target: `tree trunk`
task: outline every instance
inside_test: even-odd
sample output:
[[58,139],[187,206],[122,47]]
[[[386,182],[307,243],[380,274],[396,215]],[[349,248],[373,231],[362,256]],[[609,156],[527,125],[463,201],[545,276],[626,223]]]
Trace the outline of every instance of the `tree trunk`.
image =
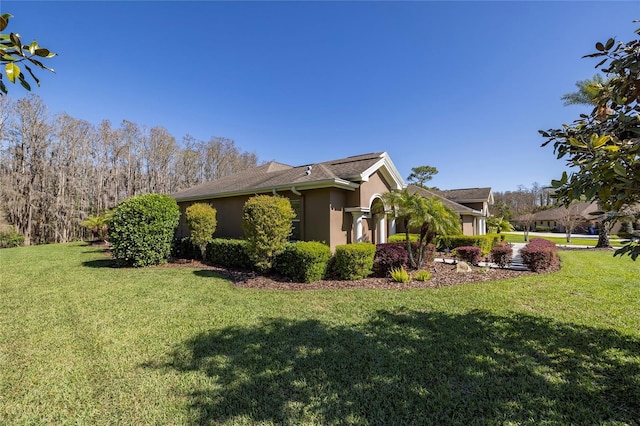
[[596,247],[597,248],[609,248],[611,247],[609,238],[609,234],[608,227],[606,223],[607,222],[602,221],[599,225],[599,230],[598,241]]

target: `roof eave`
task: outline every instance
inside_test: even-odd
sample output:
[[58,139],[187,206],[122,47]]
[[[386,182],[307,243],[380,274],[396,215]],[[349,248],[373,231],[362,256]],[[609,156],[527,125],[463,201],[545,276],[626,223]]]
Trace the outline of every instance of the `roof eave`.
[[174,197],[177,202],[182,202],[222,198],[227,198],[231,197],[274,192],[288,191],[294,188],[298,191],[328,188],[335,188],[354,191],[359,187],[359,184],[341,179],[336,178],[310,182],[284,184],[280,185],[255,188],[204,195],[198,195],[183,197]]

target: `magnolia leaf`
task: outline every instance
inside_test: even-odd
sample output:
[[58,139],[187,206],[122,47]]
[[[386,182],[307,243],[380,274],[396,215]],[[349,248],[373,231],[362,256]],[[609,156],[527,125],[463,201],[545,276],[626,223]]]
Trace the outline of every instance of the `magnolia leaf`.
[[612,48],[615,42],[615,39],[613,38],[609,38],[605,45],[605,49],[608,50]]
[[22,45],[20,41],[19,34],[14,33],[10,33],[9,37],[14,46],[16,46],[19,51]]
[[5,15],[1,15],[0,18],[0,31],[2,31],[7,27],[8,23],[8,19]]
[[27,81],[24,78],[23,74],[20,74],[18,77],[20,83],[27,91],[31,91],[31,88]]
[[25,66],[25,67],[29,73],[36,83],[39,88],[40,86],[40,82],[38,78],[36,76],[32,71],[30,67],[26,65]]
[[616,145],[607,145],[609,146],[605,146],[602,148],[610,152],[615,152],[619,151],[620,147]]
[[51,53],[48,49],[44,48],[37,48],[34,52],[35,55],[41,57],[45,57],[47,58],[55,56],[55,54]]
[[40,48],[35,40],[29,45],[29,50],[31,55],[35,54],[36,50]]
[[587,146],[576,139],[578,138],[573,137],[572,136],[569,140],[570,145],[576,147],[584,148]]
[[20,74],[21,72],[19,67],[16,64],[12,63],[7,63],[5,67],[5,73],[10,81],[14,84],[16,79]]
[[596,134],[596,139],[592,142],[592,146],[596,149],[601,147],[611,140],[611,136],[609,135],[603,135],[599,137],[598,138]]
[[605,50],[605,46],[600,42],[597,42],[595,46],[598,51],[603,51]]
[[620,163],[616,163],[613,165],[613,169],[616,174],[623,177],[626,177],[627,173],[627,171],[625,167],[621,164]]
[[[1,91],[5,94],[9,93],[8,92],[6,86],[5,87],[4,83],[0,77],[0,91]],[[1,78],[1,73],[0,76]]]

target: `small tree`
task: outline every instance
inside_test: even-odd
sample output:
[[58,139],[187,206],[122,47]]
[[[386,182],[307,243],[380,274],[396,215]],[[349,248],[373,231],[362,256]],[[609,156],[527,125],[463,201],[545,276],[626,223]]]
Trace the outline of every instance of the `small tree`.
[[561,216],[557,219],[557,223],[564,227],[565,230],[566,240],[569,244],[571,241],[571,236],[573,231],[579,223],[583,220],[582,216],[578,214],[578,207],[576,204],[572,204],[562,210]]
[[90,231],[94,240],[102,241],[106,241],[108,238],[108,224],[111,217],[112,212],[108,210],[98,215],[89,215],[86,219],[82,221],[81,225]]
[[211,206],[212,205],[201,203],[197,203],[190,206],[186,209],[186,221],[190,231],[190,238],[193,244],[199,247],[203,260],[206,258],[206,247],[213,239],[213,235],[216,229],[217,224],[216,215],[216,209]]
[[243,209],[242,226],[248,245],[247,249],[250,257],[258,270],[264,272],[270,269],[274,258],[283,251],[288,238],[292,230],[292,223],[295,213],[288,198],[276,196],[260,195],[251,198],[245,203]]
[[412,168],[412,172],[407,178],[407,182],[411,183],[424,188],[429,189],[426,185],[426,182],[430,181],[439,171],[433,166],[424,165]]
[[[383,194],[383,202],[392,209],[397,217],[401,218],[405,231],[405,240],[410,263],[413,268],[421,268],[429,247],[439,235],[454,235],[460,233],[460,219],[457,213],[443,204],[440,200],[434,197],[424,197],[416,193],[412,193],[405,189],[401,191],[394,191]],[[411,229],[418,229],[419,234],[416,253],[413,250],[409,235]]]
[[121,265],[137,267],[165,263],[171,252],[171,242],[180,217],[180,210],[175,200],[168,195],[152,194],[135,196],[121,202],[115,209],[109,223],[109,236],[112,247],[112,252],[117,261]]
[[495,229],[498,234],[502,232],[502,231],[509,232],[513,231],[513,227],[510,222],[506,220],[502,217],[491,217],[487,219],[487,224],[490,228]]

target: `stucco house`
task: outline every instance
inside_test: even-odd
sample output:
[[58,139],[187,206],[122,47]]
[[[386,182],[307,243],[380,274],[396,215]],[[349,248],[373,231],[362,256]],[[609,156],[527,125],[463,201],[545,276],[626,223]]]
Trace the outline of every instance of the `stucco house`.
[[[381,197],[387,192],[408,187],[386,152],[378,152],[300,166],[292,166],[273,161],[217,180],[204,183],[173,194],[180,207],[182,213],[177,236],[187,236],[189,232],[184,217],[185,208],[196,202],[210,203],[216,208],[218,225],[214,235],[218,238],[239,238],[243,236],[241,225],[242,209],[247,199],[258,194],[273,194],[288,197],[296,213],[293,225],[293,239],[326,242],[333,250],[337,245],[365,241],[375,243],[385,243],[388,236],[396,233],[396,219],[389,210],[385,212]],[[459,209],[466,210],[463,205],[458,205]]]

